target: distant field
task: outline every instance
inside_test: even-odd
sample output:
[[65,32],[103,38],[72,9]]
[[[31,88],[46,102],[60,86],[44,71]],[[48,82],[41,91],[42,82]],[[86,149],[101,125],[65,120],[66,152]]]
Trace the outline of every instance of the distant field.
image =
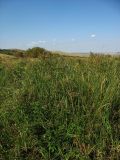
[[120,150],[120,141],[119,137],[120,133],[120,124],[119,126],[120,118],[120,56],[91,55],[84,58],[80,57],[67,56],[58,54],[54,55],[51,54],[39,56],[35,57],[30,50],[26,57],[21,51],[17,56],[13,55],[0,54],[0,148],[1,152],[0,157],[1,160],[67,160],[119,160]]

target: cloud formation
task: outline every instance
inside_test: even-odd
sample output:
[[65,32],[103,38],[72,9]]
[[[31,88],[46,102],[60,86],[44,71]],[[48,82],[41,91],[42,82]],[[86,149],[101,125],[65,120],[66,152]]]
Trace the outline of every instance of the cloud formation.
[[37,42],[33,41],[31,43],[34,45],[40,44]]
[[43,43],[43,44],[47,42],[48,41],[43,40],[39,40],[38,43]]
[[48,42],[44,40],[40,40],[38,41],[33,41],[26,45],[31,46],[39,46],[40,44],[44,44]]
[[95,34],[91,34],[91,37],[94,38],[97,36]]
[[74,38],[71,39],[73,43],[75,40],[75,38]]

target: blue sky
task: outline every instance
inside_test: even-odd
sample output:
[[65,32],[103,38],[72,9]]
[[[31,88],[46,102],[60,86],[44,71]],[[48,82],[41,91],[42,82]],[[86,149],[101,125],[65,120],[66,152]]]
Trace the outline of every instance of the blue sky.
[[45,48],[51,50],[57,50],[75,52],[85,52],[94,51],[99,52],[120,51],[120,0],[0,0],[0,48],[16,48],[25,49],[37,46]]

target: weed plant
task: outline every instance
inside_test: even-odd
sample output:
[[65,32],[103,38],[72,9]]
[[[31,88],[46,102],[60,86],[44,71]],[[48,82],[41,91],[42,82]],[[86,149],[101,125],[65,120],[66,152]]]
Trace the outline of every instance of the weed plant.
[[120,58],[116,57],[99,55],[92,55],[84,59],[78,58],[71,58],[55,55],[57,56],[40,57],[36,60],[30,60],[26,58],[18,60],[11,68],[0,61],[0,147],[1,153],[0,158],[3,160],[119,160],[120,152],[120,75]]

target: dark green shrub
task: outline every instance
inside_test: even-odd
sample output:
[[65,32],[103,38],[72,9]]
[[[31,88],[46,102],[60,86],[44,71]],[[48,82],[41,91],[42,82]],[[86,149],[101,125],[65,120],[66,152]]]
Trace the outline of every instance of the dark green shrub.
[[29,49],[27,50],[25,54],[26,54],[27,57],[36,58],[40,57],[41,56],[46,56],[50,53],[48,51],[43,48],[37,47],[33,47],[35,48]]

